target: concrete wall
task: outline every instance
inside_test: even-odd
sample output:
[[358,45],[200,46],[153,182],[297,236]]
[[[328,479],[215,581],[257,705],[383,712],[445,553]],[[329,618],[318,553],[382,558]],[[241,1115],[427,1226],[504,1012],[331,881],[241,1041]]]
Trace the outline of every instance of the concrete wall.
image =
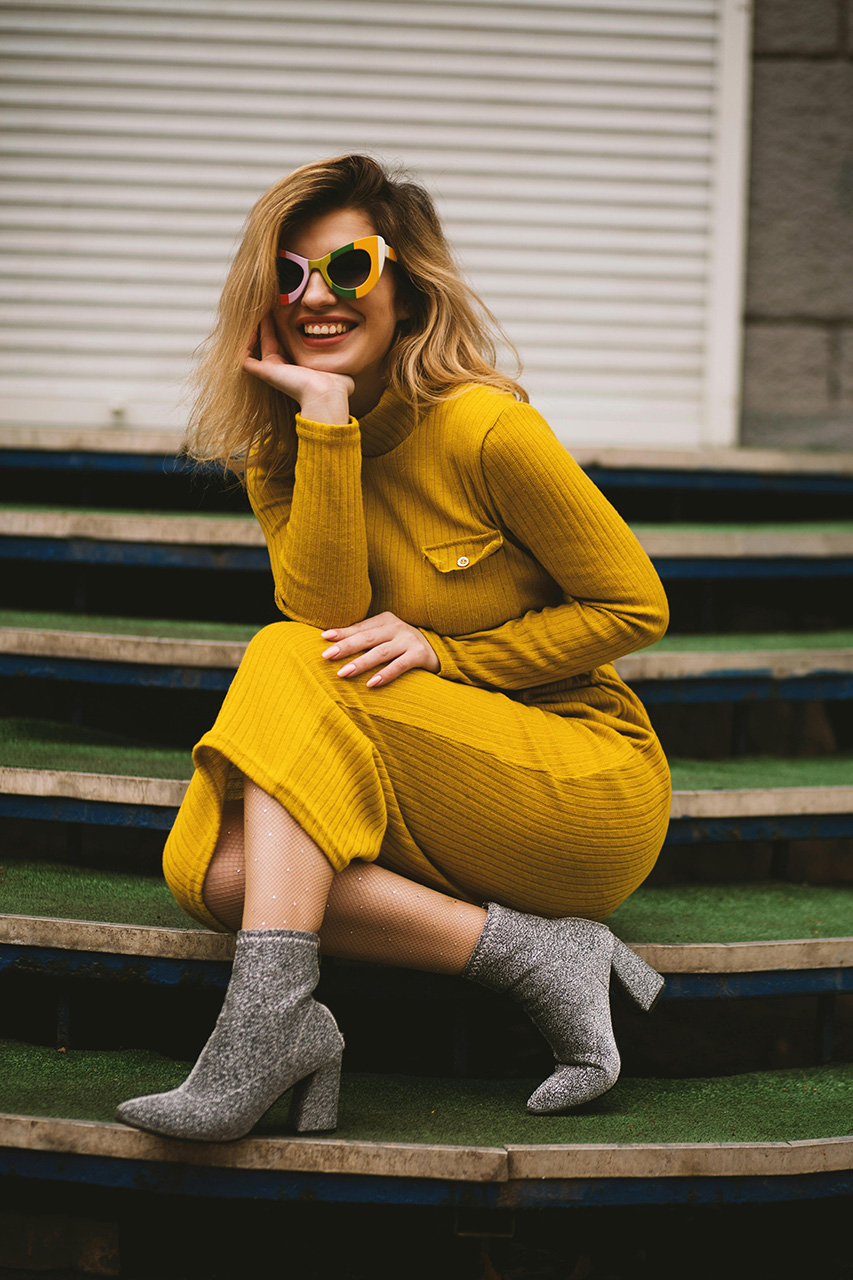
[[819,446],[853,448],[853,0],[755,0],[752,130],[748,227],[742,438],[743,444],[785,447]]

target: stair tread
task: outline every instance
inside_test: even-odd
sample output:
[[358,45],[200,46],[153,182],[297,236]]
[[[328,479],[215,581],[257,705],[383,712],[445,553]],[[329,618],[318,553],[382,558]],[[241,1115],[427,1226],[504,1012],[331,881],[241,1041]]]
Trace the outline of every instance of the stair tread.
[[[191,751],[140,743],[126,737],[57,722],[23,718],[0,719],[0,769],[58,770],[108,776],[187,780],[192,773]],[[677,791],[699,792],[703,791],[805,788],[831,789],[853,787],[853,751],[826,756],[791,759],[763,756],[716,760],[670,760],[673,784]]]
[[[262,530],[251,514],[68,508],[0,503],[0,534],[11,536],[63,538],[74,537],[167,544],[265,546]],[[636,524],[633,529],[650,555],[678,558],[799,556],[813,558],[853,554],[853,522],[836,520],[823,522],[748,524]]]
[[193,770],[190,750],[144,744],[119,735],[56,722],[22,718],[0,719],[0,767],[40,770],[60,770],[79,773],[187,781]]
[[[721,470],[766,473],[802,472],[820,474],[853,474],[853,451],[803,448],[779,449],[744,446],[702,446],[694,448],[642,447],[578,445],[569,450],[581,466],[628,468],[638,471],[668,469],[691,471]],[[176,456],[182,444],[182,431],[172,428],[101,428],[25,426],[3,425],[0,429],[0,449],[19,450],[37,450],[46,454],[53,452],[105,452],[130,455],[141,453]],[[45,456],[45,467],[51,461]]]
[[[630,944],[674,947],[732,945],[783,940],[819,941],[830,938],[846,938],[853,934],[853,885],[812,885],[777,881],[641,887],[607,920],[616,933]],[[82,921],[171,929],[198,930],[202,927],[183,913],[161,878],[52,862],[19,861],[7,856],[2,863],[2,907],[6,916]],[[14,931],[7,918],[0,936],[8,942]],[[81,932],[75,946],[85,950],[85,933]],[[843,948],[849,963],[851,948]]]
[[[62,634],[86,634],[157,639],[178,639],[188,641],[249,641],[264,623],[255,624],[226,623],[192,620],[135,618],[51,612],[35,612],[20,610],[0,610],[0,630],[31,631]],[[833,638],[826,647],[843,647],[848,641],[853,647],[853,631],[832,633]]]
[[[248,625],[169,620],[121,618],[0,610],[0,652],[22,656],[66,658],[106,662],[154,664],[166,667],[236,667],[246,644],[263,624]],[[848,674],[853,668],[853,631],[839,630],[822,633],[668,637],[649,648],[618,660],[615,666],[627,680],[669,680],[702,676],[770,676],[776,679],[803,677],[812,674]]]
[[[853,1063],[692,1079],[621,1079],[609,1093],[579,1113],[532,1117],[525,1112],[526,1097],[539,1080],[474,1080],[392,1075],[343,1074],[338,1131],[324,1142],[332,1146],[341,1141],[503,1149],[514,1146],[617,1144],[624,1145],[686,1143],[789,1143],[846,1136],[850,1128]],[[116,1103],[128,1097],[175,1087],[183,1080],[190,1065],[147,1050],[57,1050],[6,1040],[3,1047],[4,1069],[0,1090],[0,1110],[7,1116],[25,1115],[100,1122],[113,1122]],[[251,1137],[288,1136],[286,1096],[256,1126]],[[201,1156],[210,1147],[188,1145]],[[193,1158],[184,1146],[178,1158]],[[221,1150],[240,1151],[232,1145]]]

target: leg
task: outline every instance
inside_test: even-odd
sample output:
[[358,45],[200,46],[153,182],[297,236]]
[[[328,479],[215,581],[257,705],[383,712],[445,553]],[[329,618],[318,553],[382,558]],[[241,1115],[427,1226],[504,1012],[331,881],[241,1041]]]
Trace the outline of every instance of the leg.
[[282,805],[250,780],[246,778],[244,790],[245,896],[242,924],[243,929],[287,929],[316,933],[322,922],[334,870],[323,853]]
[[[187,1081],[171,1092],[129,1100],[118,1108],[118,1119],[165,1136],[203,1140],[229,1140],[243,1137],[277,1098],[296,1085],[291,1118],[298,1130],[335,1128],[343,1041],[331,1013],[311,997],[319,977],[317,935],[334,871],[320,850],[276,800],[246,778],[244,799],[245,901],[231,979],[216,1026]],[[233,810],[225,830],[226,856],[233,855],[238,842]],[[219,874],[219,893],[224,893],[225,877]]]
[[[379,866],[356,861],[334,878],[320,935],[324,952],[346,958],[466,976],[494,990],[512,994],[532,1017],[553,1048],[557,1069],[531,1096],[527,1109],[543,1115],[591,1101],[609,1089],[619,1076],[620,1060],[610,1022],[609,987],[611,969],[639,1009],[650,1009],[660,992],[662,980],[600,924],[580,919],[545,920],[491,904],[488,912],[407,880]],[[238,811],[224,819],[219,845],[205,885],[206,902],[212,911],[221,904],[238,916],[243,893],[242,846]]]
[[354,862],[335,878],[320,936],[322,950],[327,954],[388,965],[449,974],[461,974],[474,949],[486,919],[485,910],[404,878],[376,864]]
[[[355,862],[334,878],[320,935],[324,953],[345,958],[465,976],[491,989],[512,995],[535,1021],[554,1051],[556,1070],[529,1098],[528,1110],[545,1115],[590,1101],[610,1089],[618,1077],[620,1061],[610,1022],[609,989],[611,969],[639,1009],[650,1010],[660,992],[663,981],[601,924],[581,919],[547,920],[491,904],[488,912],[415,883],[374,864]],[[242,848],[238,818],[228,815],[214,859],[205,884],[206,902],[215,915],[224,908],[239,919],[243,895]]]
[[[484,909],[440,893],[373,864],[357,860],[333,879],[319,936],[322,953],[349,959],[450,974],[461,974],[480,935],[486,916]],[[242,804],[232,801],[225,806],[218,844],[204,882],[204,902],[219,922],[235,932],[241,927],[246,880]]]
[[[616,944],[608,930],[582,919],[563,920],[555,933],[547,917],[606,916],[644,876],[659,846],[668,810],[668,784],[660,753],[618,732],[618,689],[572,719],[485,690],[468,688],[418,670],[378,692],[339,679],[319,660],[317,635],[299,623],[268,627],[253,640],[215,726],[195,749],[196,773],[176,828],[166,870],[190,908],[202,899],[204,877],[221,815],[228,766],[260,780],[330,860],[355,895],[343,901],[341,918],[327,914],[328,947],[342,950],[365,931],[354,923],[368,912],[364,896],[374,885],[351,867],[381,861],[384,868],[439,892],[442,902],[509,902],[518,910],[492,909],[464,968],[466,975],[520,997],[552,1043],[558,1063],[577,1070],[548,1092],[546,1111],[595,1097],[615,1079],[607,990],[611,966],[618,972]],[[389,928],[391,906],[382,901],[376,950],[399,963],[417,915],[403,907]],[[579,1018],[563,1019],[562,1005],[591,1002]],[[438,967],[433,922],[425,967]],[[385,881],[387,897],[394,898],[395,881]],[[527,981],[541,970],[545,981]]]

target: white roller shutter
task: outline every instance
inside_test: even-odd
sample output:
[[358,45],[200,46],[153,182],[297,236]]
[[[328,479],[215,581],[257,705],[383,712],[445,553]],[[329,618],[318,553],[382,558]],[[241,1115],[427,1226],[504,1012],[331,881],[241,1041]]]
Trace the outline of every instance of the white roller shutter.
[[180,427],[180,390],[194,347],[204,335],[243,219],[256,197],[289,169],[318,157],[362,149],[412,169],[436,195],[465,270],[522,351],[530,395],[568,443],[682,445],[734,442],[735,436],[746,120],[747,6],[734,0],[535,0],[328,0],[314,4],[289,0],[31,0],[0,7],[1,89],[6,121],[1,160],[6,192],[0,239],[4,260],[0,365],[4,423],[80,427]]

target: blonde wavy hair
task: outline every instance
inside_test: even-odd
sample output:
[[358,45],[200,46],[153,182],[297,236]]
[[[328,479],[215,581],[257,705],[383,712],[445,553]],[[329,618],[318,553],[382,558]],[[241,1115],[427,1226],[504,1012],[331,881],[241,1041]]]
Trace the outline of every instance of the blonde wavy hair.
[[275,184],[253,207],[222,293],[215,328],[199,350],[199,359],[190,380],[191,406],[185,452],[197,461],[216,462],[242,480],[250,452],[264,468],[274,472],[292,465],[296,448],[294,417],[297,406],[290,398],[242,370],[243,359],[260,322],[278,302],[277,251],[294,229],[319,215],[342,208],[355,208],[365,213],[398,256],[394,270],[397,293],[410,314],[399,323],[386,365],[387,385],[420,411],[473,383],[492,386],[526,402],[528,398],[520,384],[495,369],[498,344],[508,348],[521,368],[518,353],[492,314],[460,276],[428,191],[401,172],[386,171],[376,160],[364,155],[347,155],[306,165]]

